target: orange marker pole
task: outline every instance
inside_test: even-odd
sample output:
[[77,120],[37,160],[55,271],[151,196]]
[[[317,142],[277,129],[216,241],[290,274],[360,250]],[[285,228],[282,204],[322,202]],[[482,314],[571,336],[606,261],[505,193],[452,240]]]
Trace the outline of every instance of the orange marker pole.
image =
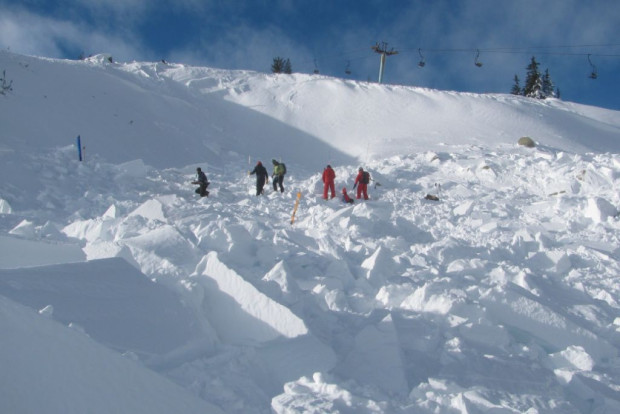
[[292,215],[291,221],[291,225],[294,224],[296,211],[297,211],[301,196],[301,192],[298,192]]

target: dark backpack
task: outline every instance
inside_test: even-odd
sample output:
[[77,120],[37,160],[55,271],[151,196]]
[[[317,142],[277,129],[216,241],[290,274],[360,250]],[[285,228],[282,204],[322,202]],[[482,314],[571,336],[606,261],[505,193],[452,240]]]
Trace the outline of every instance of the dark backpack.
[[364,184],[369,184],[370,180],[370,176],[369,172],[365,171],[362,173],[362,177],[361,182]]
[[287,171],[286,167],[284,163],[280,163],[280,164],[282,168],[282,175],[285,175]]

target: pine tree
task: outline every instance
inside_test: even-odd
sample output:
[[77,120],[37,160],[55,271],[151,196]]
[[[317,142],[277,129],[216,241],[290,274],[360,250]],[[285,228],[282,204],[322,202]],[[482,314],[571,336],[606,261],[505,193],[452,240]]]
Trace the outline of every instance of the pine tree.
[[541,99],[545,98],[543,91],[543,84],[541,75],[539,71],[539,64],[533,55],[530,63],[527,67],[527,73],[525,83],[523,90],[523,95],[527,97]]
[[515,73],[514,80],[514,84],[511,90],[511,94],[516,95],[521,95],[522,93],[522,91],[520,85],[518,76]]
[[290,61],[290,59],[286,59],[279,57],[275,57],[273,60],[272,66],[271,67],[272,73],[282,73],[291,74],[292,72],[292,67]]
[[292,74],[292,66],[290,61],[291,60],[287,58],[284,63],[283,72],[287,74]]
[[284,59],[280,57],[275,57],[271,66],[272,73],[282,73],[284,68]]
[[556,95],[554,89],[554,85],[551,79],[548,68],[547,70],[546,68],[544,75],[542,79],[542,91],[545,97],[556,97]]

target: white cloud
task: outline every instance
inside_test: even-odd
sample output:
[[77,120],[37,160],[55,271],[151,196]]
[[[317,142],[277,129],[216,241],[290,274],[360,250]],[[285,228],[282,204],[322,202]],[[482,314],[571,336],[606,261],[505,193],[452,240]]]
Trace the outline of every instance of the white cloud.
[[175,61],[181,61],[223,68],[256,70],[269,73],[273,57],[278,56],[291,59],[294,71],[298,71],[296,63],[306,59],[310,54],[306,48],[296,43],[280,30],[274,27],[269,27],[258,30],[245,25],[238,25],[227,29],[217,38],[206,37],[197,42],[197,44],[175,52],[171,58]]
[[24,11],[5,12],[0,19],[0,47],[17,53],[56,58],[64,58],[68,50],[77,50],[74,58],[78,58],[80,52],[87,54],[94,54],[103,52],[111,53],[116,60],[131,60],[138,59],[142,52],[138,41],[126,35],[122,38],[117,34],[96,31],[91,28],[81,24],[67,21],[44,17]]
[[[202,13],[219,4],[218,0],[159,0],[155,1],[151,0],[61,0],[68,7],[80,6],[96,14],[102,13],[115,19],[121,21],[131,17],[126,14],[130,13],[136,17],[142,17],[151,12],[156,12],[162,10],[166,12],[183,11],[191,11],[198,14]],[[239,3],[235,1],[231,4]]]
[[146,10],[152,2],[148,0],[60,0],[67,5],[64,7],[73,7],[71,6],[79,5],[87,9],[99,12],[104,11],[111,13],[120,14],[128,12],[140,12]]

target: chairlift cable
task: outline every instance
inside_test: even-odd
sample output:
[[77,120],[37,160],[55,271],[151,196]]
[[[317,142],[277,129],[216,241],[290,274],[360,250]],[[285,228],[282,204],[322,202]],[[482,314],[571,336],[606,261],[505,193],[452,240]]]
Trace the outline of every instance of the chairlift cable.
[[[547,56],[564,56],[587,57],[593,69],[590,78],[596,79],[596,68],[593,64],[591,58],[595,57],[602,58],[616,58],[620,56],[613,48],[620,47],[620,43],[608,43],[606,44],[571,44],[542,46],[529,46],[474,48],[476,54],[474,61],[475,66],[482,67],[482,63],[479,59],[481,54],[533,54]],[[358,49],[342,50],[326,55],[319,55],[311,61],[314,65],[313,71],[316,75],[319,71],[317,60],[324,62],[339,60],[343,59],[347,62],[344,70],[347,75],[351,74],[351,63],[374,58],[369,52],[367,48],[356,48]],[[421,47],[414,48],[399,48],[399,54],[415,53],[416,49],[419,56],[418,67],[424,67],[426,63],[425,55],[432,54],[440,54],[471,53],[472,48],[424,48],[424,54]],[[302,65],[307,66],[310,61],[306,60],[299,63]],[[584,48],[592,49],[588,51],[579,51]]]
[[[620,43],[611,43],[607,44],[587,44],[565,45],[536,46],[514,47],[500,47],[476,48],[476,53],[485,53],[489,54],[498,53],[508,53],[521,54],[530,53],[535,50],[537,54],[561,56],[585,56],[589,53],[574,51],[561,51],[561,49],[595,48],[601,48],[620,47]],[[343,50],[332,54],[317,56],[318,60],[325,61],[346,58],[347,61],[352,61],[370,59],[374,58],[367,53],[367,48],[357,48],[359,49]],[[467,53],[471,52],[472,48],[424,48],[425,53],[434,53],[438,54],[447,53]],[[426,62],[421,52],[422,48],[399,48],[400,54],[404,53],[417,51],[422,61]],[[591,56],[606,57],[620,57],[620,53],[602,53],[590,53]],[[317,59],[312,59],[316,69],[318,69],[316,63]],[[308,59],[300,62],[302,64],[308,64]]]

